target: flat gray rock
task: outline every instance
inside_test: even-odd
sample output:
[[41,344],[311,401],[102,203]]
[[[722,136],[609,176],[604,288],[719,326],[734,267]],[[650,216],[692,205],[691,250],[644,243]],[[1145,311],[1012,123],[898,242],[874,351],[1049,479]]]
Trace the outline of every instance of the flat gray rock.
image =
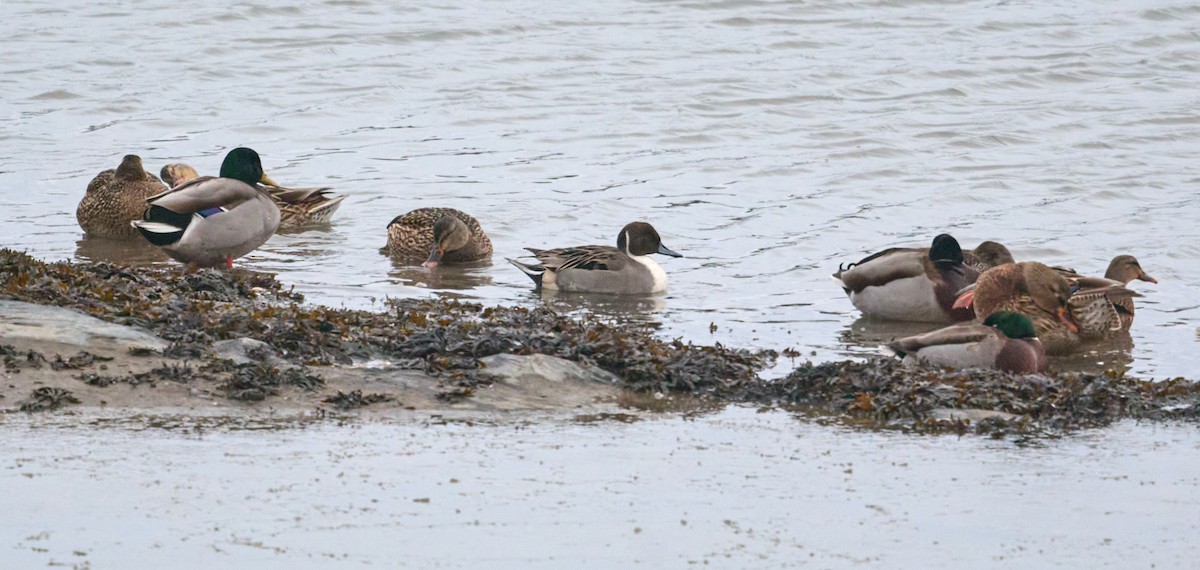
[[245,337],[219,341],[212,344],[212,352],[219,358],[231,360],[236,364],[244,364],[259,361],[264,356],[269,363],[276,365],[283,362],[276,354],[274,349],[268,344],[258,340]]
[[930,415],[933,419],[954,421],[959,420],[965,420],[975,423],[988,419],[997,418],[1006,421],[1018,420],[1021,416],[1015,414],[991,410],[977,409],[966,409],[938,408],[931,411]]
[[0,340],[65,344],[91,350],[102,349],[115,349],[119,350],[140,349],[160,351],[166,348],[169,343],[145,329],[109,323],[73,309],[7,300],[0,300]]
[[501,382],[515,386],[532,382],[571,383],[595,383],[613,385],[619,380],[614,374],[595,367],[584,367],[574,362],[557,357],[539,354],[529,355],[499,354],[480,359],[486,365],[485,372],[501,377]]

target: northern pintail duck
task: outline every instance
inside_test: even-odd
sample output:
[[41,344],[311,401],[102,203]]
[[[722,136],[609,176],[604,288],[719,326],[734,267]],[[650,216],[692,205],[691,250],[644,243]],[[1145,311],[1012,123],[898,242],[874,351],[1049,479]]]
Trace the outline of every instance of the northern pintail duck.
[[989,315],[982,324],[966,323],[957,324],[927,333],[903,338],[889,343],[884,347],[887,352],[901,358],[907,363],[920,363],[957,368],[986,368],[1024,374],[1046,372],[1047,361],[1044,349],[1029,318],[1019,313],[1008,311],[999,311]]
[[[329,187],[309,188],[285,188],[273,185],[266,185],[261,187],[267,191],[275,202],[281,213],[279,231],[317,225],[328,224],[346,196],[335,196]],[[172,163],[164,166],[159,173],[163,180],[172,188],[198,176],[197,171],[189,165],[181,163]]]
[[141,217],[147,208],[146,199],[167,190],[166,186],[150,173],[144,171],[140,156],[130,154],[125,156],[118,168],[101,171],[89,184],[86,193],[78,205],[76,213],[78,224],[90,236],[116,238],[135,238],[138,232],[130,226],[129,221]]
[[647,222],[633,222],[625,226],[618,235],[616,247],[593,245],[543,250],[526,248],[537,259],[537,263],[524,263],[511,259],[507,260],[530,277],[537,286],[545,290],[616,294],[647,294],[663,292],[667,287],[667,275],[660,265],[648,256],[655,253],[675,257],[683,257],[663,245],[659,233]]
[[975,314],[968,309],[953,308],[957,292],[975,281],[979,274],[977,270],[965,264],[963,252],[957,241],[947,233],[934,238],[931,248],[891,248],[840,268],[833,276],[840,284],[854,306],[867,316],[883,319],[928,322],[950,322],[972,320]]
[[1066,279],[1073,292],[1070,302],[1073,316],[1082,329],[1080,333],[1087,337],[1100,337],[1116,332],[1129,330],[1135,317],[1135,306],[1133,298],[1139,294],[1127,288],[1128,283],[1135,279],[1155,283],[1156,279],[1145,273],[1137,259],[1130,255],[1118,255],[1112,259],[1103,278],[1083,276],[1072,269],[1057,267],[1053,268]]
[[476,219],[466,213],[450,208],[420,208],[394,218],[387,226],[387,243],[383,252],[395,258],[416,260],[424,258],[426,267],[434,267],[441,263],[463,263],[490,259],[493,251],[492,243]]
[[280,224],[280,211],[268,193],[259,187],[258,183],[276,185],[264,173],[259,155],[249,148],[236,148],[228,153],[222,164],[219,177],[202,177],[191,179],[147,200],[150,206],[141,220],[129,222],[149,241],[162,249],[171,257],[192,267],[224,265],[231,266],[232,260],[258,248],[272,236]]
[[1069,308],[1070,289],[1067,281],[1052,268],[1037,262],[1021,262],[1002,265],[985,271],[974,284],[965,288],[954,307],[972,307],[975,314],[981,318],[998,311],[1013,311],[1023,314],[1031,320],[1047,354],[1064,354],[1076,348],[1080,342],[1078,325],[1072,318]]

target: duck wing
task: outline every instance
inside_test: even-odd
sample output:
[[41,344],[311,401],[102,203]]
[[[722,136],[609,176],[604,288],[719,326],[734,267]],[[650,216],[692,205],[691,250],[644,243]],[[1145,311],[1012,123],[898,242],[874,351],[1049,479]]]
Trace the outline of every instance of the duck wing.
[[546,270],[556,271],[571,269],[601,271],[620,271],[630,262],[629,257],[622,251],[614,247],[606,246],[579,246],[573,247],[542,250],[526,247]]
[[841,281],[843,288],[857,293],[868,287],[883,285],[893,281],[926,274],[926,266],[925,262],[928,258],[928,249],[892,248],[867,257],[856,263],[852,263],[844,268],[840,267],[834,278]]

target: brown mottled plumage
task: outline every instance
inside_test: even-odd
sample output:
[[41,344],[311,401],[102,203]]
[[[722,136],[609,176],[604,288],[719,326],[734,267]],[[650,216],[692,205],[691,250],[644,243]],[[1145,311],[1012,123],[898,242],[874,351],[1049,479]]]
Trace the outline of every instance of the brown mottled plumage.
[[981,273],[994,267],[1009,263],[1016,263],[1010,251],[1003,245],[994,241],[983,241],[974,250],[964,250],[964,263],[974,268]]
[[1118,255],[1111,261],[1104,278],[1082,276],[1072,269],[1054,267],[1076,291],[1071,298],[1072,313],[1082,329],[1081,333],[1088,337],[1100,337],[1130,329],[1135,315],[1134,297],[1139,295],[1125,286],[1134,279],[1155,283],[1158,281],[1144,272],[1136,258],[1130,255]]
[[130,224],[131,220],[140,219],[148,206],[146,199],[168,189],[153,175],[144,171],[140,157],[136,155],[126,155],[118,168],[101,171],[89,184],[87,190],[76,211],[77,221],[88,236],[115,238],[134,238],[139,234]]
[[970,292],[959,299],[955,306],[963,306],[970,303],[979,319],[998,311],[1013,311],[1023,314],[1031,320],[1047,354],[1065,354],[1075,349],[1080,344],[1079,327],[1070,317],[1068,302],[1071,294],[1067,281],[1052,268],[1037,262],[1023,262],[1003,265],[988,270],[981,274]]
[[[279,231],[315,225],[328,224],[345,197],[332,195],[330,187],[314,188],[286,188],[260,184],[260,188],[269,193],[280,211],[281,219],[279,226]],[[197,171],[188,165],[181,163],[173,163],[164,166],[159,173],[168,185],[175,186],[197,177]]]
[[450,216],[457,219],[465,226],[467,238],[466,242],[453,249],[447,249],[435,260],[444,263],[459,263],[485,260],[491,257],[493,250],[490,240],[476,219],[458,210],[449,208],[420,208],[394,218],[387,226],[387,244],[382,251],[393,258],[416,260],[431,260],[431,251],[436,249],[434,240],[435,226],[443,217]]

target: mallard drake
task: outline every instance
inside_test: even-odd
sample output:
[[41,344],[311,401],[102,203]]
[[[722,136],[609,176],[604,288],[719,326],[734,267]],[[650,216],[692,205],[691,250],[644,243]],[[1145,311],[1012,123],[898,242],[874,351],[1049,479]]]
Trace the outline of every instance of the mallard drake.
[[1119,331],[1129,331],[1136,311],[1133,297],[1141,295],[1125,287],[1134,279],[1156,283],[1156,279],[1145,273],[1136,258],[1130,255],[1118,255],[1112,259],[1103,278],[1082,276],[1072,269],[1057,267],[1053,268],[1066,279],[1073,292],[1070,302],[1073,316],[1081,328],[1081,334],[1087,337],[1100,337]]
[[1024,314],[1008,311],[998,311],[989,315],[981,324],[965,323],[952,325],[938,330],[897,340],[885,345],[885,350],[909,363],[921,363],[958,368],[986,368],[1024,374],[1044,372],[1047,367],[1045,351],[1037,335],[1033,324]]
[[177,185],[171,189],[148,199],[149,207],[142,219],[130,222],[148,241],[164,250],[169,256],[192,267],[224,265],[231,266],[232,260],[252,251],[267,241],[276,230],[280,222],[280,211],[268,193],[257,186],[259,182],[275,185],[264,173],[259,155],[249,148],[235,148],[227,154],[222,164],[219,177],[199,177]]
[[[280,230],[294,229],[315,225],[328,224],[345,197],[333,195],[330,187],[310,188],[287,188],[271,185],[265,185],[261,187],[268,192],[274,200],[281,213]],[[197,171],[189,165],[181,163],[172,163],[164,166],[159,173],[163,180],[172,187],[197,177]]]
[[964,263],[974,268],[981,273],[993,267],[1009,263],[1016,263],[1010,251],[1003,245],[994,241],[983,241],[974,250],[964,250]]
[[593,245],[542,250],[526,248],[537,259],[537,263],[524,263],[511,259],[507,260],[530,277],[537,287],[547,290],[615,294],[647,294],[663,292],[667,287],[667,275],[660,265],[648,256],[655,253],[675,257],[683,257],[663,245],[659,233],[647,222],[633,222],[625,226],[618,235],[616,247]]
[[964,288],[954,306],[958,308],[973,307],[975,314],[982,318],[998,311],[1013,311],[1021,313],[1031,320],[1047,354],[1064,354],[1074,349],[1080,343],[1079,326],[1071,318],[1068,303],[1071,293],[1068,283],[1052,268],[1037,262],[1022,262],[998,266],[983,272],[973,285]]
[[394,218],[387,226],[387,244],[382,251],[395,258],[416,260],[425,259],[425,266],[433,267],[441,263],[461,263],[485,260],[491,257],[493,250],[490,240],[476,219],[465,213],[451,208],[420,208]]
[[118,168],[101,171],[89,184],[86,193],[78,205],[76,213],[78,224],[88,236],[115,238],[135,238],[138,232],[129,225],[129,220],[141,217],[147,206],[146,199],[168,189],[153,175],[144,171],[140,156],[130,154],[125,156]]
[[833,276],[840,284],[852,302],[864,315],[883,319],[928,322],[950,322],[972,320],[975,314],[968,309],[953,308],[957,292],[974,282],[980,274],[977,270],[964,264],[964,255],[958,242],[949,234],[941,234],[934,238],[930,249],[908,248],[891,248],[840,268]]

